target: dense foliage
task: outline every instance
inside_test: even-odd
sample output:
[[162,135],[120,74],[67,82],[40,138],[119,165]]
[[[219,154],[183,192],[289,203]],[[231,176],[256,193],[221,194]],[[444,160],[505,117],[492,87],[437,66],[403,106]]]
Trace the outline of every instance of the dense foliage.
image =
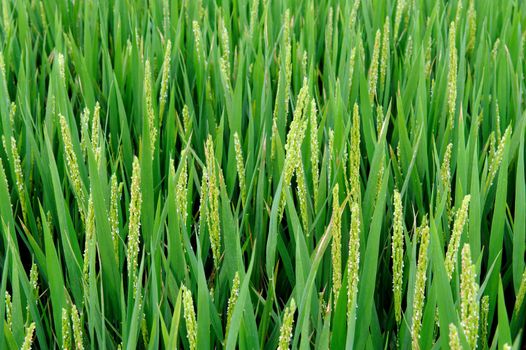
[[0,149],[0,349],[85,349],[166,349],[411,348],[521,348],[526,316],[526,279],[525,78],[526,4],[519,0],[361,0],[219,0],[0,0],[0,127],[3,145]]

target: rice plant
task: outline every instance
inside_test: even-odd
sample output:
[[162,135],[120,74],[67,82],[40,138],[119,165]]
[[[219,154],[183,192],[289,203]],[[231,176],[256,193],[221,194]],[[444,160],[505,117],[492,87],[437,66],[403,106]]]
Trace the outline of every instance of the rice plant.
[[0,349],[416,349],[524,349],[526,274],[525,76],[526,6],[525,1],[427,0],[147,0],[0,0]]

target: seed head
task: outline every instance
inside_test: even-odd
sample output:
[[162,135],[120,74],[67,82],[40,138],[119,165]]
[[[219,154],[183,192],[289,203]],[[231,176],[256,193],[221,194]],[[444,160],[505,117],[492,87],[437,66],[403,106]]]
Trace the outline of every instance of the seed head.
[[141,185],[141,171],[138,158],[135,155],[133,162],[133,167],[131,189],[131,195],[129,209],[129,227],[127,249],[127,262],[128,278],[133,288],[133,295],[135,295],[137,290],[137,272],[140,237],[140,226],[142,198]]
[[283,318],[283,322],[280,331],[279,344],[277,350],[289,350],[290,342],[292,335],[294,319],[294,315],[296,310],[296,305],[294,299],[292,298],[289,306],[285,310]]
[[285,194],[290,185],[294,170],[301,161],[301,147],[304,137],[307,121],[305,117],[305,108],[308,98],[308,88],[305,80],[303,87],[299,93],[294,114],[287,137],[287,141],[285,147],[285,158],[283,171],[284,175],[283,183],[281,193],[281,197],[279,209],[279,217],[282,217],[285,204]]
[[109,218],[113,245],[115,257],[117,262],[119,261],[119,241],[120,237],[119,230],[119,208],[122,190],[122,186],[118,184],[116,174],[113,174],[111,178],[111,184],[110,207],[110,216]]
[[481,349],[487,349],[488,325],[489,303],[489,297],[490,296],[486,295],[481,298],[480,312],[481,318],[481,340],[482,344]]
[[438,197],[439,202],[445,195],[446,197],[446,208],[448,215],[448,222],[450,222],[452,218],[451,207],[451,176],[450,167],[452,148],[452,143],[449,143],[446,149],[441,167],[440,173],[441,179],[441,190]]
[[233,314],[234,308],[238,298],[240,285],[240,279],[239,274],[236,270],[232,284],[232,287],[230,296],[228,301],[227,310],[227,321],[226,330],[225,334],[227,335],[230,327],[231,319]]
[[456,327],[452,322],[449,326],[449,345],[451,350],[462,350],[462,345],[461,347],[458,331]]
[[88,201],[88,206],[86,219],[85,238],[85,243],[83,261],[83,282],[86,289],[88,285],[88,281],[89,273],[91,273],[91,269],[89,267],[92,256],[95,252],[94,251],[95,219],[93,198],[93,195],[91,191]]
[[360,143],[360,117],[358,105],[355,102],[353,113],[351,131],[351,142],[350,165],[350,174],[351,196],[351,201],[353,202],[360,203],[361,199],[360,178],[360,164],[361,160]]
[[66,308],[62,308],[62,349],[67,350],[69,350],[71,345],[71,328],[68,310]]
[[404,248],[403,225],[403,210],[401,196],[399,192],[395,189],[394,196],[393,232],[392,243],[393,276],[393,288],[395,311],[395,317],[398,324],[401,322],[401,313],[402,291],[403,286]]
[[381,31],[378,29],[376,33],[374,46],[371,60],[371,64],[369,68],[368,76],[369,88],[369,98],[371,105],[374,101],[374,98],[376,94],[377,83],[378,77],[378,69],[380,49],[381,35]]
[[337,183],[333,189],[333,203],[332,224],[331,228],[332,234],[332,242],[331,255],[332,259],[333,281],[333,292],[335,303],[338,297],[341,286],[341,216],[341,210],[339,200],[339,188]]
[[457,260],[458,250],[462,233],[466,222],[468,217],[469,204],[470,200],[470,195],[466,195],[463,200],[460,210],[457,212],[454,224],[452,233],[450,239],[445,259],[445,264],[446,270],[448,274],[449,279],[451,280],[453,271],[454,271]]
[[77,200],[80,215],[84,220],[84,206],[85,200],[84,191],[81,178],[76,154],[73,148],[70,131],[69,127],[65,118],[63,115],[59,115],[61,127],[62,136],[63,140],[66,159],[67,168],[70,180],[71,181],[75,196]]
[[462,250],[462,272],[460,277],[461,307],[461,326],[470,346],[472,349],[476,348],[478,335],[479,313],[479,305],[477,301],[477,295],[479,287],[476,281],[476,268],[471,259],[470,246],[466,243]]
[[427,251],[429,244],[429,227],[427,223],[427,218],[425,218],[422,226],[418,229],[421,241],[420,246],[415,281],[415,285],[413,305],[412,328],[411,327],[412,345],[413,349],[419,349],[420,330],[425,296],[426,275],[428,259]]
[[6,324],[8,329],[11,330],[12,330],[12,310],[13,312],[11,296],[7,290],[5,292],[5,299],[6,319]]
[[150,63],[147,58],[145,65],[144,78],[144,91],[146,110],[147,118],[146,123],[148,124],[150,140],[151,156],[153,160],[155,149],[155,145],[157,134],[157,129],[155,123],[155,116],[153,107],[152,76],[151,72]]
[[32,348],[33,338],[34,333],[36,325],[35,326],[35,322],[32,322],[26,329],[26,334],[21,349],[24,350],[29,350]]
[[58,53],[57,58],[57,59],[61,81],[65,84],[65,67],[64,56],[62,53]]
[[27,220],[27,211],[26,196],[25,185],[20,156],[18,152],[16,139],[11,135],[11,150],[14,163],[14,169],[15,173],[16,185],[18,193],[23,216],[25,223]]
[[383,30],[383,35],[382,48],[380,62],[380,86],[383,87],[385,82],[387,71],[388,65],[390,58],[390,18],[386,17]]
[[448,107],[449,123],[452,128],[454,121],[456,107],[457,89],[457,56],[455,28],[455,23],[451,21],[449,32],[449,59],[448,84]]
[[350,25],[349,29],[352,31],[353,31],[355,23],[356,23],[357,16],[357,12],[360,4],[360,0],[355,0],[352,7],[350,17]]
[[198,63],[202,63],[202,59],[203,53],[202,55],[201,38],[201,30],[198,21],[194,20],[192,23],[192,27],[193,31],[195,48],[197,60]]
[[83,342],[83,329],[80,318],[79,313],[75,304],[71,304],[71,316],[73,327],[73,332],[75,347],[78,350],[82,350],[84,349]]
[[491,186],[499,168],[502,161],[504,155],[504,151],[507,141],[511,134],[511,124],[506,130],[504,134],[500,140],[496,151],[490,162],[490,164],[487,181],[486,182],[486,190]]
[[182,113],[183,115],[183,123],[184,133],[186,137],[188,137],[192,129],[192,120],[191,120],[188,108],[189,107],[185,104],[183,107]]
[[311,103],[310,118],[310,144],[311,160],[312,180],[313,184],[314,204],[315,208],[317,208],[318,202],[319,172],[319,148],[318,139],[317,112],[315,99],[313,98]]
[[183,306],[184,316],[186,324],[187,336],[189,344],[190,349],[193,350],[197,349],[197,325],[196,318],[192,296],[191,292],[183,285],[181,287],[183,295]]
[[351,91],[352,83],[354,72],[354,68],[356,56],[356,47],[353,47],[351,51],[349,61],[349,83],[348,81],[349,92]]
[[162,73],[160,93],[159,100],[159,114],[160,118],[162,118],[165,106],[167,100],[168,90],[168,81],[170,78],[170,67],[171,47],[172,45],[171,40],[168,39],[166,45],[165,53],[163,62]]
[[359,273],[360,249],[360,213],[357,203],[351,203],[351,224],[349,238],[349,254],[347,270],[348,274],[347,307],[347,315],[350,316],[353,310],[352,309],[355,304],[358,289]]
[[468,10],[467,19],[469,27],[469,34],[467,46],[466,50],[469,52],[473,50],[475,46],[476,34],[477,28],[476,11],[474,5],[474,1],[472,0],[470,3]]
[[523,301],[526,294],[526,267],[523,272],[520,285],[519,290],[517,293],[517,295],[515,303],[514,311],[518,314],[522,306]]
[[307,200],[307,191],[305,175],[303,165],[300,161],[297,166],[295,172],[296,176],[297,188],[297,192],[299,201],[300,211],[303,227],[305,234],[309,235],[308,223]]
[[188,201],[187,196],[188,190],[187,186],[188,176],[188,168],[186,156],[187,156],[187,152],[183,150],[183,155],[181,160],[182,164],[182,168],[179,175],[176,186],[176,210],[177,212],[183,220],[184,223],[186,223],[187,215],[187,207],[188,207],[187,203]]
[[244,206],[246,204],[246,191],[245,172],[245,168],[243,154],[239,137],[238,132],[234,132],[234,141],[236,161],[236,165],[238,174],[240,191],[241,191],[241,198]]
[[205,145],[205,152],[206,164],[208,179],[208,199],[207,220],[210,239],[214,261],[214,265],[216,269],[218,268],[221,255],[220,251],[221,249],[220,225],[219,212],[219,190],[216,167],[216,161],[214,153],[214,147],[211,135],[209,135]]
[[398,0],[397,3],[394,28],[394,33],[393,38],[395,42],[399,39],[398,38],[399,29],[403,13],[406,5],[405,0]]
[[89,142],[88,137],[89,123],[90,113],[89,108],[85,107],[80,116],[81,134],[81,147],[83,158],[84,159],[85,159],[87,155],[87,151]]
[[98,163],[100,156],[99,136],[100,130],[100,106],[98,102],[96,102],[96,103],[93,115],[92,126],[92,135],[91,139],[92,143],[92,148],[94,152],[96,162]]

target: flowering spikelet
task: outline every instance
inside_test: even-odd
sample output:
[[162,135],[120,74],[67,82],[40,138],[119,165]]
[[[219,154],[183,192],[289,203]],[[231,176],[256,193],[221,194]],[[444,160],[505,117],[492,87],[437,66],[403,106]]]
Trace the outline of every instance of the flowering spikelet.
[[293,298],[292,298],[289,306],[285,309],[283,318],[283,322],[280,329],[280,334],[279,341],[278,350],[285,350],[289,349],[291,337],[292,337],[293,326],[294,320],[294,316],[296,309],[296,304]]
[[451,21],[449,32],[449,66],[447,83],[448,89],[448,109],[449,125],[453,127],[456,106],[457,92],[457,59],[456,38],[456,34],[455,23]]
[[309,235],[308,224],[307,201],[307,190],[306,183],[305,174],[302,162],[300,161],[297,166],[295,172],[296,176],[297,188],[297,192],[299,201],[301,218],[305,234]]
[[333,292],[335,304],[338,297],[341,286],[341,278],[342,280],[341,271],[341,210],[339,200],[339,187],[337,183],[333,189],[333,203],[332,224],[331,228],[332,234],[332,241],[331,254],[332,260],[333,282]]
[[429,228],[427,222],[427,218],[425,218],[422,226],[418,229],[421,242],[418,257],[417,269],[416,273],[413,306],[412,325],[411,329],[412,345],[412,349],[419,349],[420,330],[425,296],[426,275],[428,259],[427,251],[429,244]]
[[77,200],[81,217],[83,218],[84,214],[83,210],[85,201],[84,192],[81,181],[79,167],[77,161],[77,157],[73,148],[70,131],[69,127],[65,118],[63,115],[59,115],[62,135],[64,146],[65,153],[68,172],[73,188],[75,196]]
[[194,20],[192,23],[192,27],[194,38],[194,42],[197,60],[198,63],[202,63],[202,57],[201,36],[201,30],[198,21]]
[[377,137],[381,136],[380,135],[381,129],[384,121],[384,117],[383,108],[381,105],[378,105],[377,108]]
[[78,350],[82,350],[84,349],[83,344],[83,333],[82,326],[78,310],[75,304],[71,304],[71,318],[73,326],[73,335],[74,339],[75,347]]
[[503,350],[512,350],[511,344],[510,346],[508,343],[507,344],[506,342],[503,346]]
[[317,131],[318,133],[317,118],[317,112],[315,99],[313,98],[311,103],[310,118],[310,141],[311,163],[312,179],[313,185],[314,205],[317,209],[318,201],[319,174],[319,149]]
[[8,1],[3,1],[2,3],[3,27],[3,31],[6,37],[11,31],[11,15],[9,12],[9,5]]
[[303,141],[307,122],[304,117],[305,108],[308,98],[308,88],[305,80],[304,84],[299,93],[293,117],[287,137],[285,148],[285,158],[283,170],[284,174],[283,182],[282,186],[280,203],[278,212],[281,219],[285,204],[285,194],[290,185],[291,180],[295,169],[301,161],[301,145]]
[[450,239],[445,259],[445,265],[448,276],[451,281],[453,271],[454,271],[457,260],[458,250],[462,233],[466,222],[468,217],[468,212],[470,199],[470,195],[466,195],[463,200],[460,210],[457,212],[454,224],[452,233]]
[[11,150],[14,163],[14,167],[16,183],[17,190],[19,195],[19,199],[24,220],[25,222],[27,218],[27,208],[25,192],[25,184],[22,169],[20,156],[18,152],[16,139],[11,135]]
[[449,323],[449,345],[451,350],[462,350],[462,345],[461,347],[458,331],[456,327],[452,322],[450,325]]
[[350,25],[349,29],[352,31],[356,22],[357,14],[358,9],[360,4],[360,0],[355,0],[352,7],[350,17]]
[[93,115],[92,126],[92,134],[91,138],[92,144],[92,148],[94,152],[96,162],[98,163],[100,155],[99,139],[100,127],[100,106],[98,102],[96,102],[96,103]]
[[240,281],[239,273],[236,270],[232,284],[232,287],[230,296],[228,301],[227,310],[227,321],[225,334],[227,335],[229,331],[230,324],[234,309],[236,303],[239,295]]
[[359,274],[360,248],[360,240],[359,236],[360,230],[360,215],[358,205],[357,203],[351,203],[351,224],[349,238],[349,255],[347,269],[348,276],[347,305],[347,313],[348,317],[351,315],[353,306],[355,305],[358,288]]
[[80,116],[81,134],[81,147],[83,158],[84,160],[87,156],[87,152],[89,141],[88,137],[89,123],[90,113],[89,108],[85,107]]
[[172,45],[171,40],[168,39],[166,45],[165,53],[163,61],[161,83],[159,101],[159,115],[162,121],[163,114],[165,107],[166,102],[168,93],[168,81],[170,78],[170,67],[171,47]]
[[476,16],[476,11],[474,5],[474,1],[472,0],[470,3],[468,10],[467,19],[469,28],[468,41],[466,49],[468,53],[469,52],[473,50],[475,46],[476,34],[477,29]]
[[69,316],[68,312],[66,308],[62,308],[62,349],[66,350],[70,349],[71,343],[71,329]]
[[11,330],[12,330],[12,305],[11,296],[8,291],[5,291],[5,299],[6,319],[6,324],[8,329]]
[[487,349],[488,325],[489,301],[489,297],[490,296],[486,295],[481,298],[480,312],[481,322],[481,348],[483,349]]
[[495,114],[496,118],[495,123],[496,121],[496,126],[497,138],[501,139],[501,133],[500,129],[501,125],[500,120],[500,110],[498,100],[497,98],[495,101]]
[[111,231],[114,252],[117,262],[119,257],[119,241],[120,237],[119,232],[119,205],[121,197],[121,191],[122,187],[118,184],[116,174],[113,174],[111,178],[111,183],[110,206],[110,214],[109,219]]
[[133,295],[135,295],[137,290],[137,271],[139,250],[140,234],[142,196],[141,189],[141,171],[138,158],[135,155],[133,162],[133,167],[131,189],[131,195],[129,207],[129,227],[127,249],[127,264],[128,278],[133,288]]
[[360,183],[360,163],[361,159],[360,144],[360,117],[358,105],[355,103],[354,105],[351,130],[351,142],[350,165],[350,174],[351,196],[351,201],[354,202],[360,203],[361,194]]
[[476,281],[476,268],[471,259],[470,246],[466,243],[462,250],[462,272],[460,278],[461,326],[470,346],[472,349],[476,348],[478,334],[479,314],[479,305],[477,301],[477,295],[479,287]]
[[205,150],[206,166],[208,177],[208,200],[207,221],[215,268],[218,268],[221,254],[220,252],[221,248],[220,233],[219,206],[219,188],[217,180],[216,161],[214,153],[214,147],[211,135],[209,135],[205,145]]
[[490,162],[490,164],[487,181],[486,182],[486,189],[491,186],[502,161],[504,155],[504,151],[507,141],[511,134],[511,124],[506,130],[504,134],[501,138],[499,142],[498,147],[495,153]]
[[35,322],[32,322],[26,329],[26,333],[23,344],[22,345],[21,350],[30,350],[32,347],[34,331],[35,331]]
[[38,277],[39,278],[38,266],[33,262],[30,271],[30,286],[32,294],[35,299],[38,299],[39,293]]
[[353,47],[351,51],[349,61],[349,80],[348,84],[349,88],[349,92],[350,92],[352,85],[352,81],[354,73],[354,68],[356,56],[356,47]]
[[526,294],[526,267],[522,275],[520,286],[517,295],[515,303],[514,311],[518,314],[522,306],[523,301]]
[[197,349],[197,325],[196,318],[192,296],[191,292],[183,284],[181,287],[183,295],[183,306],[184,316],[186,324],[187,336],[189,344],[190,349],[193,350]]
[[380,62],[380,86],[385,89],[384,85],[386,77],[387,69],[390,58],[390,18],[386,17],[384,25],[383,32],[382,48]]
[[440,171],[441,183],[441,195],[439,194],[438,198],[439,202],[443,197],[441,196],[446,196],[446,208],[448,215],[448,221],[451,221],[452,217],[451,210],[451,178],[450,165],[452,149],[452,143],[449,143],[446,149]]
[[239,137],[238,132],[234,132],[234,140],[235,152],[237,172],[238,172],[239,184],[243,205],[245,205],[246,199],[246,189],[245,174],[245,170],[243,154]]
[[395,188],[394,197],[393,231],[392,244],[393,275],[393,284],[394,304],[396,321],[399,324],[401,320],[402,284],[403,284],[404,250],[403,223],[403,210],[401,196],[399,192]]
[[461,16],[464,8],[463,5],[463,0],[459,0],[458,2],[457,0],[457,5],[455,17],[455,25],[458,25],[460,21]]
[[376,33],[373,51],[372,54],[371,62],[368,73],[369,93],[369,97],[370,103],[374,103],[374,98],[376,94],[376,90],[378,77],[378,69],[380,50],[381,35],[381,31],[378,29]]
[[176,210],[183,220],[183,223],[186,223],[187,215],[187,194],[188,190],[187,186],[188,176],[188,168],[186,156],[186,151],[184,151],[183,156],[181,160],[182,164],[182,168],[179,175],[176,186]]
[[155,118],[153,106],[152,85],[152,76],[151,72],[150,63],[147,59],[145,64],[144,79],[144,91],[146,110],[147,118],[146,122],[148,123],[150,142],[150,146],[151,156],[153,160],[155,148],[155,144],[157,135],[157,130],[155,124]]
[[405,0],[398,0],[397,3],[395,19],[394,28],[393,38],[395,42],[396,42],[398,38],[398,34],[402,17],[405,7]]

